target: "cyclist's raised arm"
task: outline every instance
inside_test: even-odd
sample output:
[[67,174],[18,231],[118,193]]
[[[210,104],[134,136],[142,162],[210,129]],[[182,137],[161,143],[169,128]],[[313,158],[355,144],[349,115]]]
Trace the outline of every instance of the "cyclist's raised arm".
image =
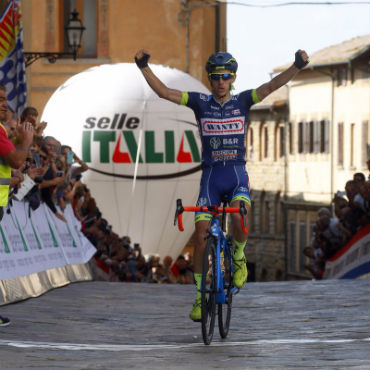
[[148,65],[148,61],[150,57],[150,55],[146,50],[142,49],[137,52],[135,57],[135,61],[137,65],[141,71],[148,84],[159,97],[170,101],[175,103],[180,104],[182,97],[182,92],[178,90],[168,88],[161,80],[156,76]]
[[268,82],[262,85],[256,89],[257,96],[259,101],[261,101],[267,96],[288,82],[305,66],[309,63],[309,59],[307,53],[302,50],[298,50],[295,54],[295,61],[291,66]]

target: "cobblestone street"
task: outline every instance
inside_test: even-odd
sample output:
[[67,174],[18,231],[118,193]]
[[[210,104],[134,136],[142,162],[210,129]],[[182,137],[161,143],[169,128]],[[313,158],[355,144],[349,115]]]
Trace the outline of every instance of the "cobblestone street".
[[0,369],[7,369],[162,369],[225,369],[345,369],[368,370],[370,366],[370,289],[369,280],[315,281],[263,283],[250,283],[235,297],[230,332],[227,340],[221,340],[216,325],[214,339],[210,347],[202,343],[200,324],[191,322],[187,317],[195,294],[194,286],[93,282],[73,284],[47,293],[41,297],[11,305],[0,307],[0,313],[11,318],[12,325],[0,329]]

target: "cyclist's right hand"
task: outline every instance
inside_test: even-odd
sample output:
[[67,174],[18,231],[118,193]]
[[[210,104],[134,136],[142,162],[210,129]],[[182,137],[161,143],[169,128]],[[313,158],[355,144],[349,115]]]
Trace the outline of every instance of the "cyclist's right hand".
[[148,51],[144,49],[140,49],[136,54],[135,57],[135,61],[137,65],[139,68],[143,68],[146,67],[150,57],[150,55]]

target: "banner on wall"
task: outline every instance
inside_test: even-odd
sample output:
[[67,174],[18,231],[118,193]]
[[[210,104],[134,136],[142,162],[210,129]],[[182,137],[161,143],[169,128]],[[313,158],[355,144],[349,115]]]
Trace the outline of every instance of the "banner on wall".
[[3,219],[0,224],[0,280],[19,277],[39,272],[58,267],[74,264],[83,264],[89,261],[96,251],[95,247],[88,240],[81,232],[79,222],[75,219],[71,205],[67,205],[64,215],[68,223],[58,220],[45,204],[42,204],[36,211],[32,211],[29,218],[28,204],[23,202],[13,201],[13,205],[10,209],[10,213],[6,212]]

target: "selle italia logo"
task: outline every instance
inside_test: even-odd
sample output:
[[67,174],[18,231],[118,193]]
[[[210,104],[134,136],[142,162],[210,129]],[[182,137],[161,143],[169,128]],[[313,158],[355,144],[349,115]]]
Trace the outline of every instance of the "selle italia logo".
[[[137,159],[138,147],[138,133],[140,125],[140,119],[137,117],[130,117],[125,113],[120,114],[116,113],[113,118],[107,117],[90,117],[86,118],[82,135],[82,158],[84,162],[91,163],[92,159],[92,147],[99,149],[98,160],[98,164],[107,164],[111,163],[120,164],[128,164],[135,163]],[[190,128],[197,125],[191,122],[180,120],[173,120],[174,128],[180,124],[185,128],[180,134],[180,140],[175,138],[175,130],[144,130],[142,134],[142,141],[138,160],[139,164],[163,164],[186,163],[195,165],[186,170],[174,173],[163,173],[147,176],[136,176],[137,179],[149,180],[171,178],[183,176],[199,171],[201,159],[200,152],[195,136],[195,131]],[[90,167],[91,170],[109,176],[132,179],[133,175],[129,173],[111,173]],[[159,150],[158,142],[163,142],[164,149]],[[123,146],[127,150],[122,150]],[[114,150],[110,149],[114,146]]]

